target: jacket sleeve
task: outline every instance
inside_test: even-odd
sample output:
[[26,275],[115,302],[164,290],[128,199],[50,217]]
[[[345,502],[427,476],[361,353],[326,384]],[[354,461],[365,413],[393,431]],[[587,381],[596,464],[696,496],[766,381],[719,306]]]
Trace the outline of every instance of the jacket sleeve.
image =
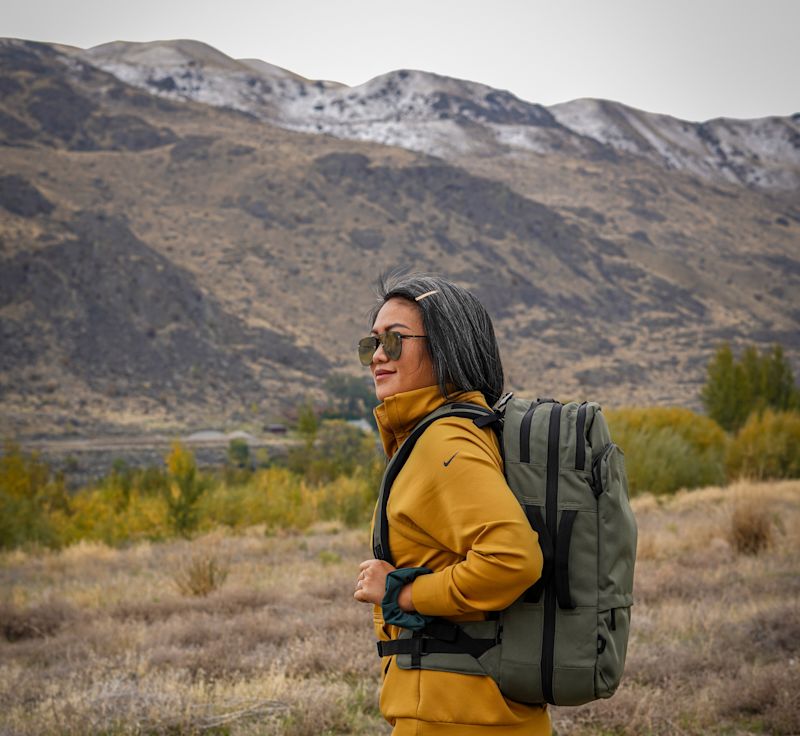
[[412,600],[416,610],[424,614],[439,616],[455,616],[468,613],[501,610],[509,605],[541,576],[542,559],[537,537],[503,475],[499,453],[490,430],[479,429],[468,420],[453,418],[438,421],[426,431],[402,472],[414,473],[414,504],[408,508],[413,518],[406,520],[433,539],[439,548],[452,551],[457,562],[416,579],[412,585]]

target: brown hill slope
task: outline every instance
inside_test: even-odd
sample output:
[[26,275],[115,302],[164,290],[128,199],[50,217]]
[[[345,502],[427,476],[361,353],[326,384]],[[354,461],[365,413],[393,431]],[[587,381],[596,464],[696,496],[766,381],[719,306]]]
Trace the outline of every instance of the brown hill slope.
[[618,154],[465,157],[454,164],[407,150],[280,130],[239,112],[154,97],[47,45],[6,41],[0,45],[0,138],[0,221],[0,433],[20,433],[182,425],[268,416],[316,392],[329,369],[357,370],[353,357],[376,274],[392,265],[439,271],[476,290],[495,316],[512,388],[540,395],[591,396],[608,403],[657,401],[693,404],[708,353],[721,338],[766,343],[779,339],[798,357],[800,207],[787,195],[769,195],[738,186],[713,185]]

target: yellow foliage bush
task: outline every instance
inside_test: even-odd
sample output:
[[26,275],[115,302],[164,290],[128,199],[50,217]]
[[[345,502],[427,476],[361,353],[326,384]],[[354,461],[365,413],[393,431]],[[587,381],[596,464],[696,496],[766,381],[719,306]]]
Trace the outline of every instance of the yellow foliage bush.
[[[268,528],[306,529],[317,520],[338,520],[349,526],[368,523],[374,505],[381,469],[374,450],[374,441],[357,432],[336,434],[342,427],[332,421],[302,474],[290,468],[273,466],[240,477],[198,471],[191,451],[176,442],[165,459],[167,471],[154,468],[139,471],[118,463],[107,477],[68,495],[59,476],[53,479],[46,464],[10,446],[0,458],[0,547],[16,547],[30,542],[56,547],[71,545],[84,539],[114,545],[145,539],[159,539],[197,529],[207,531],[221,524],[234,528],[264,523]],[[341,438],[354,442],[349,449]]]
[[51,523],[50,516],[55,512],[64,512],[68,507],[69,501],[62,475],[53,477],[47,464],[41,461],[36,453],[30,454],[23,453],[17,444],[6,440],[0,458],[0,548],[17,546],[30,543],[48,546],[58,546],[58,536]]
[[280,518],[297,515],[286,513],[293,503],[286,499],[295,496],[301,478],[285,468],[271,467],[259,471],[251,475],[242,483],[217,482],[212,484],[198,502],[199,528],[206,531],[219,524],[235,528],[258,524],[279,525]]
[[368,522],[374,509],[378,489],[368,473],[360,473],[350,476],[341,476],[318,489],[318,506],[320,518],[324,520],[339,520],[351,527]]
[[251,500],[251,504],[263,509],[264,521],[268,527],[303,530],[316,520],[316,496],[301,478],[286,469],[278,468],[269,468],[255,474],[252,487],[257,497]]
[[257,471],[245,484],[235,485],[219,483],[211,487],[200,500],[198,507],[200,529],[209,530],[219,523],[234,528],[263,523],[272,528],[304,529],[317,520],[340,520],[349,527],[368,522],[375,502],[377,489],[369,473],[359,472],[351,476],[342,475],[324,484],[310,485],[299,475],[286,468],[273,467]]
[[724,450],[727,441],[725,432],[715,421],[706,416],[681,407],[637,407],[607,410],[603,411],[613,432],[616,425],[624,425],[625,429],[636,431],[666,429],[673,429],[692,446],[701,452]]
[[762,413],[754,412],[739,431],[729,446],[726,460],[729,477],[743,477],[761,480],[766,479],[793,478],[800,477],[800,411],[788,411],[778,412],[768,409]]
[[684,408],[676,407],[637,407],[604,411],[613,439],[624,451],[630,489],[632,493],[647,491],[655,493],[670,493],[679,489],[721,484],[725,482],[725,454],[728,441],[727,435],[713,420]]
[[60,545],[69,545],[84,539],[98,541],[111,545],[116,545],[129,541],[166,538],[171,531],[165,502],[161,497],[144,495],[136,491],[132,491],[125,506],[119,506],[107,488],[82,489],[71,497],[69,513],[59,512],[51,515],[51,521]]

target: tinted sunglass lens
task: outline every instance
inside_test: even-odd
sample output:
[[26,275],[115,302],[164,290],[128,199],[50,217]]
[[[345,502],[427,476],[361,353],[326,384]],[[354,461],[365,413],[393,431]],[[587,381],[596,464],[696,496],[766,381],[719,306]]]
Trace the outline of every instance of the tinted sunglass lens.
[[358,353],[360,362],[364,366],[368,366],[371,364],[373,356],[378,346],[378,340],[374,337],[367,337],[360,340],[358,344]]
[[402,346],[402,339],[399,333],[395,332],[388,332],[383,335],[383,345],[385,353],[390,360],[396,360],[400,357]]

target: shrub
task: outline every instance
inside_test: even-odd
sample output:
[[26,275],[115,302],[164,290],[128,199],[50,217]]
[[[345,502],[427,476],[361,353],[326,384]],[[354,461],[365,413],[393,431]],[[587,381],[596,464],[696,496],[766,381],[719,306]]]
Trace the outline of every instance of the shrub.
[[354,527],[368,522],[374,509],[378,490],[377,484],[373,476],[363,472],[359,472],[351,476],[341,476],[318,489],[318,509],[319,517],[324,520],[339,520],[349,527]]
[[47,464],[41,461],[36,453],[29,455],[23,453],[17,444],[7,441],[0,456],[0,548],[18,546],[29,542],[50,546],[58,546],[57,534],[51,523],[50,514],[57,510],[65,511],[70,506],[62,475],[53,477]]
[[340,554],[336,552],[328,550],[321,550],[317,556],[318,560],[324,565],[338,564],[343,560]]
[[777,412],[767,409],[763,413],[753,413],[731,443],[727,455],[727,467],[730,477],[744,477],[761,480],[765,479],[794,478],[800,477],[800,411]]
[[152,494],[161,495],[168,488],[169,482],[166,474],[163,469],[155,466],[150,466],[146,468],[133,471],[135,477],[134,484],[143,494]]
[[746,688],[728,687],[722,694],[716,707],[722,716],[738,717],[745,723],[757,723],[760,732],[776,736],[796,736],[800,731],[800,668],[791,664],[791,658],[787,667],[785,660],[764,665],[755,665],[741,670],[737,674],[738,680],[749,683]]
[[69,513],[54,512],[49,518],[59,545],[69,545],[84,539],[102,542],[109,545],[118,545],[125,542],[143,539],[158,539],[166,537],[173,528],[168,519],[167,507],[163,497],[147,495],[133,488],[125,506],[118,506],[118,497],[113,486],[105,484],[80,490],[71,497]]
[[234,528],[264,523],[270,528],[304,529],[317,520],[338,520],[351,527],[368,522],[375,503],[377,488],[375,478],[360,470],[351,476],[342,475],[329,482],[312,486],[308,485],[302,477],[286,468],[273,467],[257,471],[246,484],[230,485],[221,483],[210,488],[199,501],[197,509],[200,529],[209,530],[219,523]]
[[772,538],[772,528],[769,514],[763,507],[757,506],[753,503],[737,505],[732,515],[730,527],[728,535],[728,539],[732,547],[740,554],[754,555],[769,546]]
[[58,547],[86,540],[98,541],[112,546],[142,539],[161,539],[175,533],[185,536],[199,527],[208,530],[221,524],[234,528],[263,523],[270,528],[302,530],[319,519],[340,521],[350,527],[368,522],[372,511],[381,472],[372,437],[341,421],[325,422],[311,451],[302,453],[303,475],[282,467],[269,467],[231,477],[227,470],[216,475],[199,473],[192,453],[176,442],[167,458],[167,472],[155,467],[137,471],[118,460],[106,477],[68,496],[60,477],[51,478],[49,467],[35,456],[26,456],[9,444],[0,460],[0,547],[15,547],[30,542]]
[[675,407],[648,407],[605,411],[613,439],[624,450],[630,493],[645,491],[656,493],[669,493],[679,489],[725,483],[725,456],[727,437],[720,427],[712,420],[687,409]]
[[0,632],[7,641],[12,642],[34,638],[43,638],[54,635],[66,624],[74,620],[77,616],[75,609],[70,605],[62,601],[48,600],[27,608],[21,608],[5,602],[0,602]]
[[250,493],[246,495],[246,503],[249,507],[250,513],[245,512],[252,523],[264,522],[270,528],[283,528],[299,530],[306,528],[317,519],[316,496],[300,477],[286,469],[271,468],[255,473]]
[[229,573],[229,564],[221,561],[214,555],[207,552],[200,552],[182,562],[175,571],[172,578],[174,583],[180,592],[187,596],[204,597],[221,587],[224,583]]
[[253,482],[230,484],[226,482],[212,485],[200,499],[197,506],[198,528],[207,531],[220,524],[233,528],[237,528],[250,524],[264,523],[264,509],[259,507],[265,505],[258,503]]

